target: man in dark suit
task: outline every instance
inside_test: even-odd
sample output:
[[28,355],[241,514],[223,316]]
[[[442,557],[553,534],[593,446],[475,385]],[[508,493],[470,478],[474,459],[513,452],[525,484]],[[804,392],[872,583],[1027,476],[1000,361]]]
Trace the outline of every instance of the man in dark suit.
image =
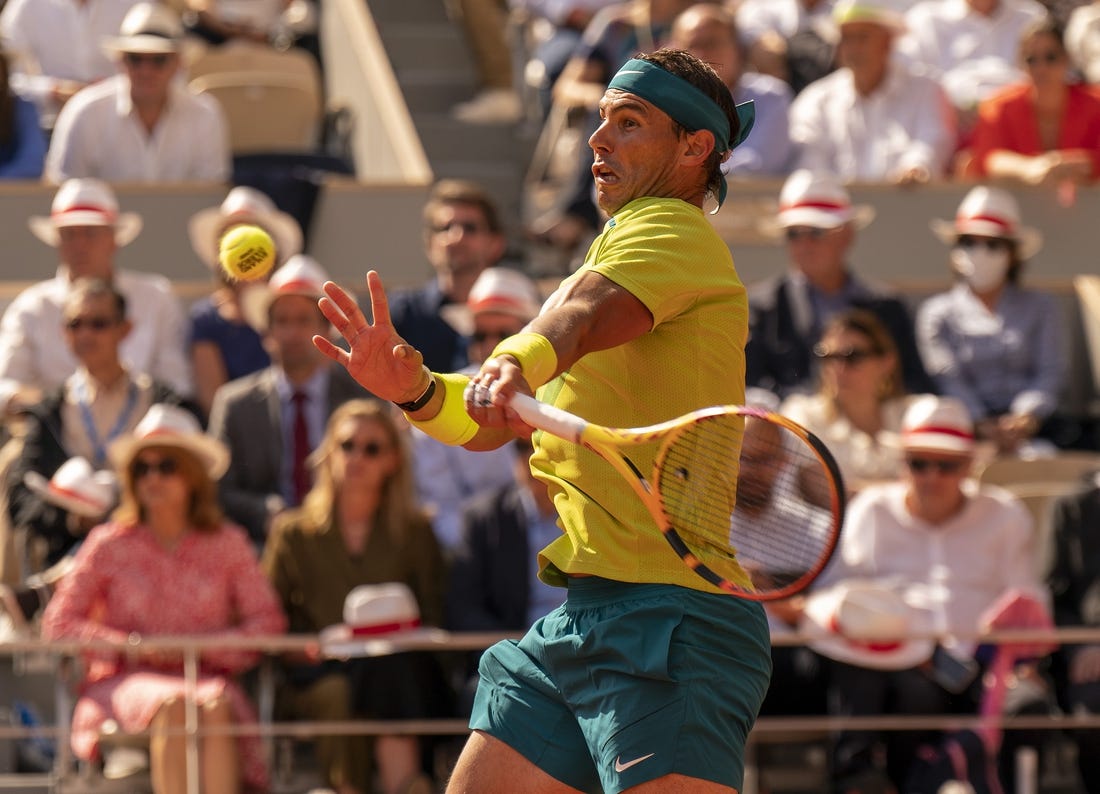
[[330,327],[316,304],[328,275],[312,258],[297,254],[276,271],[267,287],[248,291],[242,301],[247,320],[264,333],[264,343],[273,361],[271,367],[221,386],[212,403],[208,432],[229,446],[232,461],[219,486],[222,503],[228,516],[245,527],[255,542],[262,546],[272,519],[282,510],[299,504],[312,483],[306,459],[319,442],[331,411],[349,399],[372,396],[318,351],[311,340],[314,335],[327,335]]
[[[533,478],[529,463],[532,447],[529,439],[513,440],[515,482],[475,499],[463,512],[462,529],[458,545],[454,549],[445,601],[445,626],[454,631],[511,632],[523,633],[534,620],[560,604],[563,599],[562,590],[545,584],[538,579],[534,553],[561,535],[556,523],[557,514],[543,484]],[[474,657],[466,694],[471,698],[476,684],[476,661]]]
[[790,175],[780,194],[777,224],[785,238],[792,266],[787,273],[750,288],[750,337],[746,349],[746,385],[770,390],[781,398],[795,392],[810,392],[816,388],[813,348],[830,316],[853,307],[873,311],[890,333],[898,349],[906,391],[913,393],[935,392],[934,385],[924,369],[916,344],[912,318],[905,304],[885,288],[857,277],[848,267],[847,257],[857,232],[874,218],[873,207],[852,205],[847,190],[832,176],[801,170]]

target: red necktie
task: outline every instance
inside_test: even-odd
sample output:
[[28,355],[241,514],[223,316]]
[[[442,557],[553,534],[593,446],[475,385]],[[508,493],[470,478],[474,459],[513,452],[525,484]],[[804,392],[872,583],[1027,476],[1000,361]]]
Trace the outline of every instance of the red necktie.
[[300,505],[311,486],[311,478],[307,463],[307,459],[311,451],[310,446],[308,429],[305,412],[305,404],[309,397],[304,392],[296,391],[291,398],[294,408],[292,446],[292,459],[293,463],[292,474],[293,496],[295,505]]

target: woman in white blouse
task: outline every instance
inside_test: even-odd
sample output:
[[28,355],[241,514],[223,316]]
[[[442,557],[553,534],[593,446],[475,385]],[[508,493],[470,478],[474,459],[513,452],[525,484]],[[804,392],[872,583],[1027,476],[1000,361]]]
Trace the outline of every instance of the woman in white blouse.
[[814,351],[819,367],[819,388],[815,394],[792,394],[782,404],[781,413],[801,424],[821,438],[836,458],[848,490],[855,491],[869,482],[895,479],[900,473],[903,460],[898,442],[898,431],[907,402],[899,369],[899,358],[893,338],[873,313],[858,308],[835,315],[827,325]]

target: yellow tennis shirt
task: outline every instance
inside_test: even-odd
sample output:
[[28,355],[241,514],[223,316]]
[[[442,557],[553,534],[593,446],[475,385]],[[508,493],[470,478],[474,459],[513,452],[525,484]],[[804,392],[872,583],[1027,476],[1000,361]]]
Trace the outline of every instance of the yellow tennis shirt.
[[[592,270],[634,294],[653,315],[653,330],[621,346],[588,354],[538,392],[541,399],[597,424],[620,427],[644,426],[668,420],[706,406],[744,403],[745,375],[744,349],[748,331],[748,299],[727,248],[698,207],[677,199],[640,198],[626,205],[609,221],[588,252],[584,265],[559,288]],[[718,591],[693,572],[676,555],[630,484],[596,453],[545,433],[538,433],[531,463],[536,477],[547,483],[565,533],[539,553],[540,577],[550,584],[564,584],[564,574],[589,574],[620,581],[674,584],[705,591]],[[634,465],[649,479],[659,443],[629,448],[626,454]]]

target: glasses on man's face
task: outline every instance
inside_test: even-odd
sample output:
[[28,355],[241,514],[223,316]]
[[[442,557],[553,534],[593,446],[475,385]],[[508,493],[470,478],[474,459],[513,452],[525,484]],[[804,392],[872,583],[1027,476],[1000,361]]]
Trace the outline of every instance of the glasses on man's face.
[[472,221],[463,221],[453,220],[449,222],[438,224],[433,224],[431,228],[433,234],[449,234],[456,229],[460,229],[464,235],[474,235],[489,231],[486,226]]
[[1011,243],[1007,240],[1002,238],[992,237],[986,237],[970,235],[960,235],[957,239],[956,243],[957,247],[969,249],[983,247],[995,251],[1007,249]]
[[75,333],[86,328],[97,332],[101,332],[114,326],[118,322],[116,318],[102,317],[76,317],[66,321],[65,328],[69,331]]
[[836,229],[813,227],[796,227],[788,227],[785,231],[786,238],[788,242],[793,242],[804,239],[816,241],[821,239],[837,231]]
[[356,453],[368,458],[377,458],[390,448],[376,441],[369,441],[362,444],[358,444],[349,438],[339,442],[338,446],[344,454],[349,455]]
[[171,57],[169,54],[161,53],[134,53],[130,52],[123,55],[124,62],[130,66],[137,67],[146,64],[153,66],[157,68],[162,68],[167,65]]
[[814,349],[814,354],[820,361],[846,365],[857,365],[868,359],[881,355],[876,351],[868,349],[850,348],[842,350],[831,350],[817,344]]
[[917,457],[906,457],[906,464],[912,473],[917,474],[922,474],[934,471],[942,475],[952,475],[958,473],[963,467],[965,462],[961,460],[933,459]]
[[153,460],[145,459],[139,459],[134,462],[132,470],[134,479],[139,480],[145,477],[155,470],[160,476],[169,477],[175,475],[179,470],[179,462],[174,458],[167,457]]
[[1029,55],[1024,59],[1027,66],[1032,67],[1039,65],[1053,65],[1059,63],[1063,57],[1062,53],[1054,51],[1050,51],[1043,53],[1037,53]]

